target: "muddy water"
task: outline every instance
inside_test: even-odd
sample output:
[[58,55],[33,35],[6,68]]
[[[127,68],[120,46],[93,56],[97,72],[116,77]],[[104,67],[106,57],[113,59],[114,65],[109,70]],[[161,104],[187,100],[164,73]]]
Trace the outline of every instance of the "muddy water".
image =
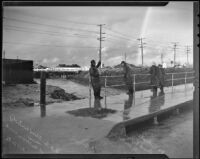
[[[188,111],[180,113],[179,115],[173,115],[166,119],[160,122],[159,125],[151,125],[141,130],[130,132],[127,137],[113,141],[106,138],[100,140],[94,141],[89,143],[90,151],[89,153],[117,153],[124,154],[122,153],[149,154],[158,154],[162,153],[166,154],[169,158],[192,158],[193,150],[193,114],[192,110],[188,110]],[[76,95],[88,97],[88,87],[69,81],[61,79],[57,80],[48,79],[46,84],[58,86],[62,88],[67,92],[71,93],[75,92]],[[38,82],[39,84],[39,80],[35,80]],[[116,89],[115,92],[116,94]]]
[[[187,111],[178,115],[173,115],[166,119],[160,122],[159,125],[152,125],[134,132],[130,132],[127,137],[115,140],[104,139],[100,141],[96,141],[93,145],[91,151],[94,153],[118,153],[122,154],[126,153],[135,154],[165,154],[171,158],[192,158],[193,152],[193,114],[192,110]],[[95,146],[95,151],[93,150]]]
[[[47,85],[57,86],[63,89],[68,93],[72,93],[80,97],[88,98],[89,96],[89,86],[86,85],[86,86],[83,85],[69,80],[63,79],[47,79]],[[118,95],[122,92],[125,92],[122,90],[118,90],[110,88],[107,88],[107,96],[114,95]],[[101,96],[104,96],[104,88],[101,88]],[[38,79],[34,79],[39,85],[40,81],[39,79]],[[93,91],[92,92],[93,94]]]

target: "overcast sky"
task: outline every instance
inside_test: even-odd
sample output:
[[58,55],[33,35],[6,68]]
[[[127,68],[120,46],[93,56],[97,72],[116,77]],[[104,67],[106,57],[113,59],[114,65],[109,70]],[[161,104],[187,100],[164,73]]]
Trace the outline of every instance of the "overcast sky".
[[[127,62],[137,65],[141,63],[141,51],[138,38],[143,38],[144,46],[144,65],[150,65],[154,61],[161,63],[161,53],[163,53],[163,58],[164,62],[169,63],[173,58],[173,42],[178,42],[176,60],[178,62],[185,63],[187,59],[186,52],[186,45],[192,46],[193,39],[193,2],[170,2],[167,6],[163,7],[76,7],[4,7],[3,34],[3,46],[6,58],[17,59],[15,58],[34,60],[34,62],[47,66],[55,66],[59,64],[78,64],[82,66],[89,66],[91,59],[98,60],[99,46],[99,42],[97,39],[99,36],[99,28],[98,24],[105,24],[102,29],[104,40],[102,43],[102,62],[107,66],[112,66],[118,64],[125,59],[125,53]],[[189,62],[193,63],[192,47],[189,56]]]

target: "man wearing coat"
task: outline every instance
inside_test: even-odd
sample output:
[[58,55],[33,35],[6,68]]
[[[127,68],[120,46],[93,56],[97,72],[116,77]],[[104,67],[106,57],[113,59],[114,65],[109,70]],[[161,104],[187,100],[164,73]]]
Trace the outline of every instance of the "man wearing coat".
[[94,94],[95,99],[101,99],[104,98],[100,96],[101,88],[99,73],[98,68],[101,64],[101,62],[100,60],[96,66],[96,64],[95,60],[91,60],[91,66],[89,70],[90,75],[91,79],[91,83],[93,88]]
[[121,64],[123,68],[124,78],[128,91],[127,94],[131,95],[131,93],[132,95],[134,91],[133,88],[133,78],[131,74],[131,70],[127,63],[124,61],[122,61]]
[[159,68],[157,67],[155,62],[153,62],[149,72],[151,74],[150,79],[151,82],[150,83],[152,87],[153,92],[153,96],[157,96],[157,89],[159,86],[159,79],[158,75],[159,71]]
[[164,94],[164,90],[165,76],[165,71],[161,64],[158,65],[159,71],[158,75],[159,79],[159,83],[160,89],[162,94]]

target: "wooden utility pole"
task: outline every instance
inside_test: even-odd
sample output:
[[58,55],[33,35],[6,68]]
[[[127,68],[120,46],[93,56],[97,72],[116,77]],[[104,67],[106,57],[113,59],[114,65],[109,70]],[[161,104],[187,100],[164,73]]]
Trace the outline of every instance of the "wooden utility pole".
[[146,38],[139,38],[140,39],[136,39],[140,41],[141,55],[142,63],[142,67],[144,65],[143,54],[144,43],[145,44],[147,43],[142,42],[144,41],[142,40]]
[[176,64],[176,52],[177,46],[177,42],[172,43],[174,44],[173,48],[174,52],[174,67]]
[[[102,33],[102,26],[106,24],[100,24],[98,25],[100,28],[100,37],[98,38],[97,38],[100,42],[99,55],[99,61],[102,61],[102,53],[101,55],[102,47],[102,41],[105,41],[101,39],[105,38],[106,37],[102,37],[103,36],[101,35],[106,33]],[[102,69],[102,65],[101,63],[101,67]]]
[[5,49],[3,52],[3,59],[5,59]]
[[190,50],[188,45],[187,47],[186,45],[186,49],[187,59],[187,65],[189,65],[188,55]]
[[163,53],[161,53],[161,64],[163,64]]
[[124,57],[125,55],[125,63],[126,61],[126,51]]

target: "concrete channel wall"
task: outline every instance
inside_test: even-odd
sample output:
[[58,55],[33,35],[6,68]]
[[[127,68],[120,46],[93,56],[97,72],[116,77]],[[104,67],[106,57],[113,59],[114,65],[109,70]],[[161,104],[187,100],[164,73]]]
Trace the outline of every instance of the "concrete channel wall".
[[174,113],[179,114],[180,111],[186,108],[192,108],[193,100],[191,100],[183,103],[181,103],[177,105],[164,109],[145,115],[135,118],[131,119],[121,122],[120,122],[113,126],[109,133],[108,133],[107,137],[109,138],[124,137],[128,132],[128,130],[133,130],[137,129],[143,125],[147,123],[158,124],[158,119],[163,117],[166,115]]

